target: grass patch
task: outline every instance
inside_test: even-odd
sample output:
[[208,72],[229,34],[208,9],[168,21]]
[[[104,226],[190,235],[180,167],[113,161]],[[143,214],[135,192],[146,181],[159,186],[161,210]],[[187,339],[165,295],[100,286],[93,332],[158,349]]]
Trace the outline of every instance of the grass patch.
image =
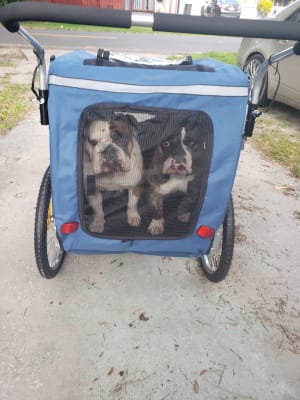
[[[194,60],[199,59],[208,58],[212,58],[222,62],[234,65],[237,65],[237,53],[235,52],[222,52],[208,51],[210,52],[191,54],[191,55]],[[171,56],[167,58],[170,60],[176,60],[181,59],[185,56]]]
[[31,110],[31,104],[29,100],[29,96],[28,85],[10,83],[6,77],[0,81],[0,102],[1,106],[0,111],[0,133],[1,135],[5,134],[8,130],[14,127],[17,123],[23,119],[27,111]]
[[63,31],[77,31],[100,32],[107,32],[136,33],[144,34],[165,35],[172,35],[195,36],[204,36],[201,34],[188,33],[180,32],[175,32],[155,31],[150,27],[131,26],[130,28],[125,28],[102,26],[86,25],[50,22],[26,21],[27,22],[22,22],[22,26],[27,29],[43,29]]
[[63,23],[41,22],[23,22],[22,25],[25,28],[32,29],[47,29],[54,30],[79,31],[102,32],[121,32],[126,33],[159,34],[175,34],[171,32],[164,32],[154,31],[149,27],[142,27],[134,26],[130,28],[123,28],[99,26],[87,25],[67,24]]
[[285,134],[280,127],[275,129],[264,129],[265,132],[254,135],[251,141],[257,149],[263,153],[267,157],[278,162],[288,168],[295,177],[300,178],[300,136],[289,135]]
[[194,54],[193,57],[194,59],[201,58],[212,58],[217,60],[228,64],[237,65],[237,53],[235,52],[220,52],[211,51],[200,54]]
[[0,67],[15,67],[15,63],[10,60],[7,60],[3,59],[5,60],[0,60]]

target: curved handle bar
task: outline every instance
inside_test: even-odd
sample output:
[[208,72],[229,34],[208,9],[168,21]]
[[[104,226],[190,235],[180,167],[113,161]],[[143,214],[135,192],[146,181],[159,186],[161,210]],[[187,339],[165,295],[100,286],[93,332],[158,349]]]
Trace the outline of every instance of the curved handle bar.
[[131,12],[127,11],[110,9],[105,9],[67,5],[62,4],[40,3],[26,1],[22,2],[11,3],[0,8],[0,20],[6,29],[11,32],[17,32],[19,29],[19,21],[42,21],[68,23],[90,25],[109,26],[123,28],[130,28],[131,24]]
[[294,49],[294,54],[299,56],[300,54],[300,42],[297,42],[294,46],[293,51]]
[[19,21],[43,21],[80,24],[102,26],[129,28],[133,25],[151,26],[153,30],[186,33],[219,35],[226,36],[251,37],[257,37],[269,39],[282,39],[300,41],[300,34],[299,23],[294,22],[263,20],[233,20],[232,18],[210,17],[167,14],[157,13],[149,15],[149,18],[135,18],[135,15],[129,11],[109,9],[105,9],[58,4],[29,2],[30,1],[12,3],[0,8],[0,20],[5,27],[11,32],[17,32],[19,29]]
[[204,34],[227,36],[250,37],[269,39],[282,39],[300,41],[300,34],[299,23],[293,22],[271,20],[237,19],[221,17],[210,17],[167,14],[161,14],[157,13],[155,16],[153,30],[179,32],[183,33]]

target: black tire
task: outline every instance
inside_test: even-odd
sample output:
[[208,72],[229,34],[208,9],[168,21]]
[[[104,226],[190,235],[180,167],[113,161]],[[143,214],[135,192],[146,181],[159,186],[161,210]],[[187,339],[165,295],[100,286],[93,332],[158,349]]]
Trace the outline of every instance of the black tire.
[[234,223],[234,211],[232,197],[230,197],[229,203],[223,224],[221,226],[215,234],[209,252],[205,255],[199,258],[199,265],[208,279],[213,282],[220,282],[226,277],[230,268],[233,255],[234,243],[234,234],[235,230]]
[[[250,83],[250,85],[252,85],[258,69],[260,66],[265,60],[265,59],[260,53],[256,53],[256,54],[251,55],[246,61],[243,66],[243,71],[248,75]],[[260,104],[258,105],[264,106],[268,105],[269,101],[267,96],[268,90],[268,78],[266,73],[266,75],[261,89],[260,96]]]
[[212,15],[215,16],[221,16],[221,10],[219,6],[217,5],[215,5],[212,10],[213,10]]
[[34,235],[34,246],[36,262],[39,271],[42,277],[49,279],[54,278],[61,268],[64,258],[65,253],[61,244],[56,234],[55,222],[51,214],[51,188],[50,167],[48,167],[44,175],[39,191],[36,209]]

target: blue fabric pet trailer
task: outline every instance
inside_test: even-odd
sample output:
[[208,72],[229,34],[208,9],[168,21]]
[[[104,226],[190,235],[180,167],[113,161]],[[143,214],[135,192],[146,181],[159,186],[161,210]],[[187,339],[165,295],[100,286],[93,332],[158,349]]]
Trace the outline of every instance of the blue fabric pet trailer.
[[[248,78],[239,68],[209,59],[184,62],[179,65],[143,65],[133,62],[110,60],[106,51],[98,58],[84,51],[76,51],[56,58],[51,63],[49,71],[49,93],[48,104],[50,135],[52,205],[59,237],[65,251],[76,253],[121,253],[126,252],[146,254],[191,257],[199,257],[208,251],[211,239],[199,236],[199,227],[204,226],[216,231],[223,222],[230,197],[243,140],[244,129],[248,98]],[[195,125],[197,138],[201,138],[201,148],[192,161],[192,169],[196,164],[201,171],[197,176],[196,185],[199,189],[188,221],[181,222],[176,216],[176,209],[182,200],[183,193],[175,191],[164,198],[165,229],[161,235],[149,234],[149,226],[152,216],[148,205],[149,191],[146,180],[138,204],[141,221],[140,226],[130,226],[126,219],[126,208],[128,200],[128,190],[102,192],[105,226],[102,232],[91,231],[89,227],[94,215],[87,203],[84,186],[91,192],[95,191],[95,183],[101,176],[87,176],[84,170],[85,128],[95,121],[103,121],[108,124],[121,116],[131,116],[136,120],[135,137],[140,147],[144,163],[144,170],[148,167],[155,149],[168,141],[174,131],[186,132],[191,124]],[[77,228],[69,234],[65,228],[70,223]]]

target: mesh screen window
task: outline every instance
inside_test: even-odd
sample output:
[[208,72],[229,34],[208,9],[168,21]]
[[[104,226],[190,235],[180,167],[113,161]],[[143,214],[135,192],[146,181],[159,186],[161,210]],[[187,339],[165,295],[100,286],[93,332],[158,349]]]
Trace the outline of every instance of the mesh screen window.
[[213,145],[213,126],[210,117],[202,111],[192,111],[146,108],[123,105],[94,104],[85,109],[81,115],[79,127],[79,160],[78,164],[80,217],[82,226],[87,233],[101,237],[124,239],[174,239],[186,236],[192,232],[197,221],[205,195]]

